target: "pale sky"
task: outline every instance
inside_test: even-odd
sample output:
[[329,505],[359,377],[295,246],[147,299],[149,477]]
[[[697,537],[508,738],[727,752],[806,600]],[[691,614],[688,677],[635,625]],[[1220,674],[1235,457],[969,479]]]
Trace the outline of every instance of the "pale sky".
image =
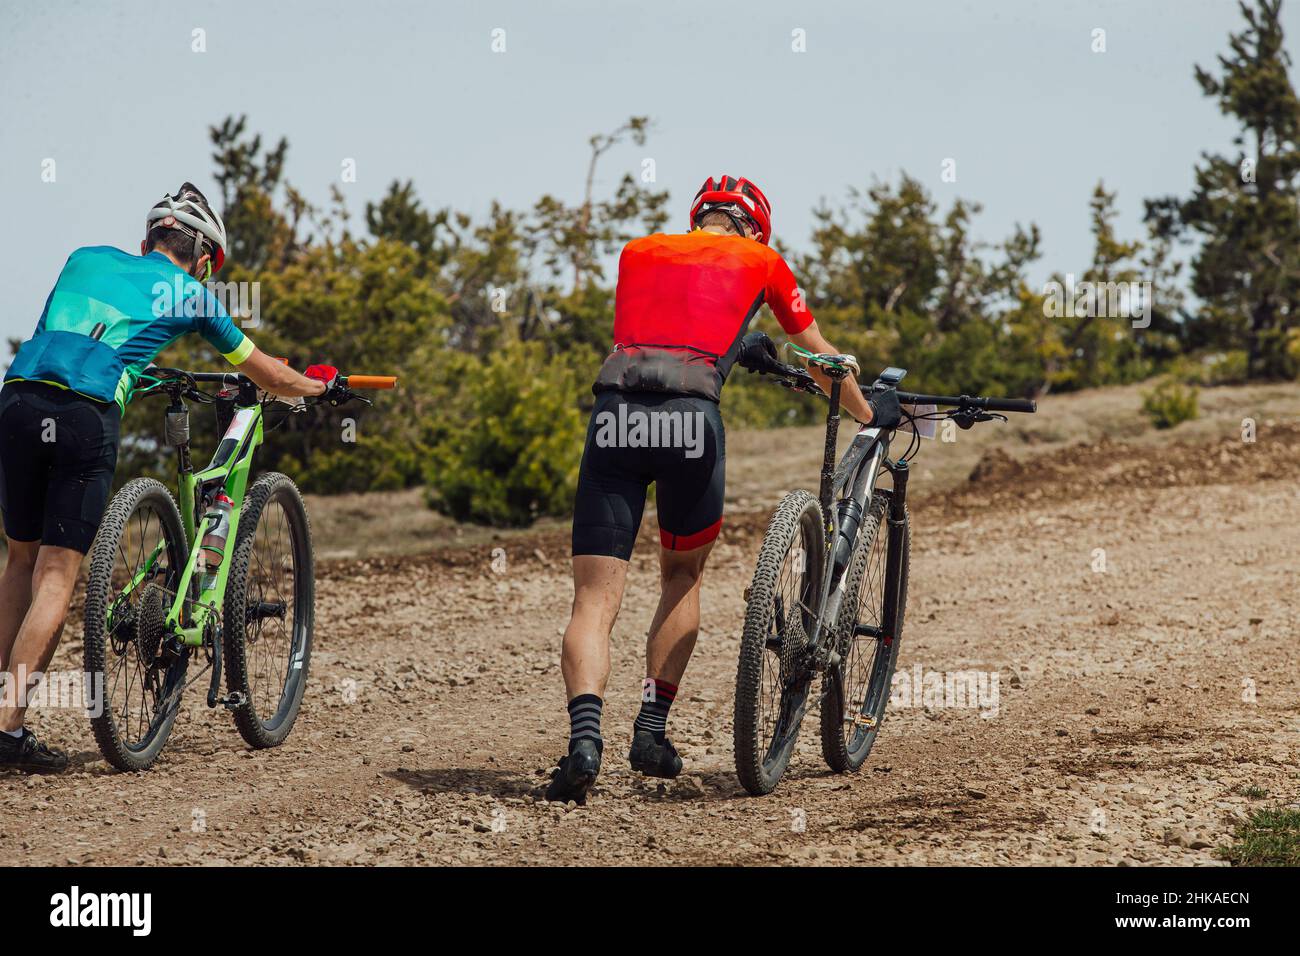
[[[251,130],[290,141],[287,178],[313,200],[324,202],[345,158],[356,159],[358,181],[342,185],[355,217],[396,178],[412,178],[425,205],[482,213],[493,199],[523,209],[547,191],[574,202],[581,194],[589,136],[643,113],[657,122],[648,144],[612,150],[599,171],[602,191],[652,157],[660,187],[672,191],[673,227],[684,227],[688,201],[706,176],[724,172],[754,178],[774,204],[774,231],[795,249],[806,247],[815,204],[906,170],[923,181],[943,205],[956,195],[985,204],[974,233],[987,241],[1004,239],[1015,222],[1038,222],[1045,254],[1032,277],[1084,269],[1092,256],[1086,204],[1098,178],[1119,192],[1121,236],[1138,233],[1143,198],[1188,191],[1200,151],[1228,149],[1234,130],[1193,82],[1193,63],[1210,66],[1242,21],[1233,0],[661,0],[653,3],[547,0],[508,2],[254,2],[230,0],[192,6],[153,0],[0,2],[0,241],[1,335],[27,338],[68,252],[91,243],[137,249],[147,208],[186,178],[215,195],[206,128],[229,113],[248,113]],[[1300,30],[1300,2],[1284,13],[1291,32]],[[505,29],[506,53],[491,52],[495,28]],[[957,182],[941,181],[942,163],[956,160]],[[194,29],[206,30],[206,52],[191,51]],[[41,182],[44,160],[55,160],[56,182]],[[1096,28],[1105,29],[1106,52],[1091,51]],[[794,30],[804,30],[806,53],[791,50]]]

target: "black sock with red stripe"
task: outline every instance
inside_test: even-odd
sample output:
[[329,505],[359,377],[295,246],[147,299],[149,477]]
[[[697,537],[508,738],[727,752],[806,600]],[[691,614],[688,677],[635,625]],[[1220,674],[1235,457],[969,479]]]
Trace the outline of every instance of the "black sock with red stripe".
[[593,694],[583,694],[574,697],[567,705],[571,723],[571,733],[569,743],[569,750],[571,754],[575,744],[581,740],[593,740],[598,752],[603,752],[603,741],[600,731],[600,725],[603,706],[603,699]]
[[668,714],[677,692],[677,686],[660,679],[646,677],[643,682],[642,704],[634,724],[634,731],[645,730],[652,734],[657,744],[664,743]]

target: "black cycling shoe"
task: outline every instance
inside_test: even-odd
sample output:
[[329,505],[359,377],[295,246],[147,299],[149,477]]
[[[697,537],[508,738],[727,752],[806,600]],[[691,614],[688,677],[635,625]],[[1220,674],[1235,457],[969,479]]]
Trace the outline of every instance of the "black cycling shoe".
[[546,801],[563,802],[573,801],[584,805],[587,796],[596,779],[600,768],[601,755],[593,740],[582,739],[576,742],[569,754],[561,759],[558,767],[552,774],[552,779],[545,794]]
[[672,779],[679,775],[683,767],[683,763],[671,742],[665,737],[662,744],[656,742],[652,733],[644,730],[636,730],[628,757],[633,769],[649,776]]
[[60,773],[68,767],[68,758],[63,752],[41,743],[31,731],[24,728],[22,737],[14,738],[6,733],[0,733],[0,770],[10,769],[31,773]]

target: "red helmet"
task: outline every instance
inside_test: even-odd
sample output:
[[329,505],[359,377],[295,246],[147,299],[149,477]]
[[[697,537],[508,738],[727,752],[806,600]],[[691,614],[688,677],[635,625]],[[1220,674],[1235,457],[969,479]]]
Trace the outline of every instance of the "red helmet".
[[692,228],[702,212],[716,206],[738,206],[753,226],[760,242],[768,244],[771,233],[771,205],[758,187],[748,179],[725,176],[716,178],[710,177],[698,191],[691,207],[690,220]]

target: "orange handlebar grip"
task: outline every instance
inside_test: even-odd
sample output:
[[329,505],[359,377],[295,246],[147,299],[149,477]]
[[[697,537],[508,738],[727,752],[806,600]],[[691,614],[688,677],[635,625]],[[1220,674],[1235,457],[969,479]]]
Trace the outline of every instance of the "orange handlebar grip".
[[353,375],[347,377],[347,387],[351,389],[393,389],[398,381],[395,376]]

